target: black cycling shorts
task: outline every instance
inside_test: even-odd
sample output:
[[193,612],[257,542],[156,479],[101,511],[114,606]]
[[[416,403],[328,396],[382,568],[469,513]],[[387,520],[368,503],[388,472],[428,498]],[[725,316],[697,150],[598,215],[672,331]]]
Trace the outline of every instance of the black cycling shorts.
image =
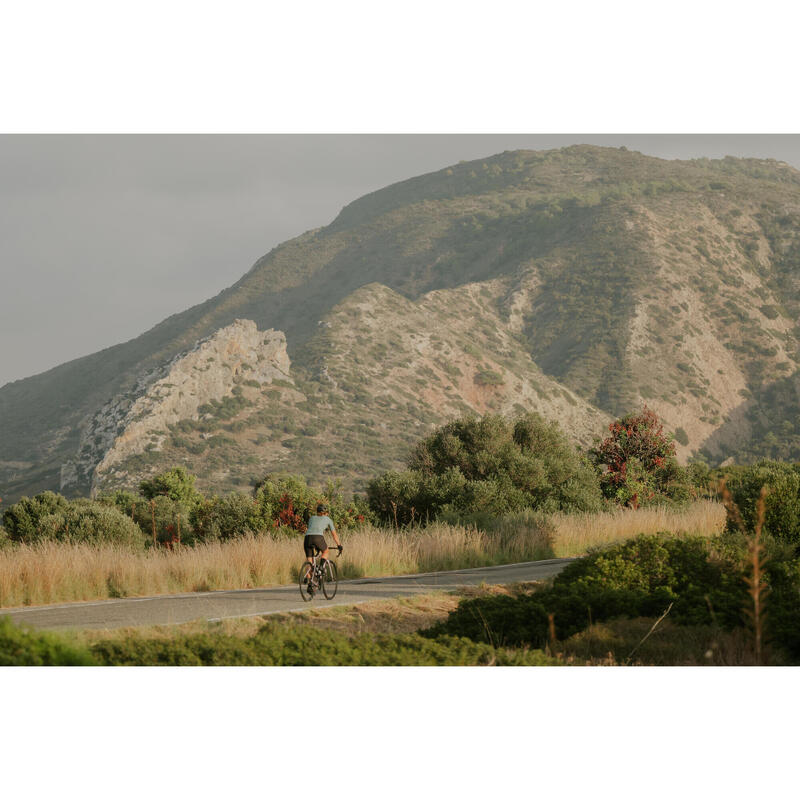
[[314,554],[314,546],[322,552],[328,549],[324,536],[319,534],[314,535],[306,535],[304,539],[304,549],[307,557],[312,557]]

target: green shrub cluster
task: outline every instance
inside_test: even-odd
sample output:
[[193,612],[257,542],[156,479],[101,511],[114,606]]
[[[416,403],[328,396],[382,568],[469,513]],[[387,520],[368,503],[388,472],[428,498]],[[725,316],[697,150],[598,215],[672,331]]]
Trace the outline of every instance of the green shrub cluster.
[[440,515],[484,512],[498,515],[532,508],[544,511],[595,511],[601,508],[601,495],[597,476],[591,466],[569,442],[555,423],[549,423],[537,414],[528,414],[511,421],[499,415],[488,414],[481,418],[465,417],[445,425],[417,445],[404,472],[387,472],[370,482],[367,492],[370,507],[384,521],[406,524],[418,519],[432,519]]
[[132,520],[117,509],[102,503],[86,499],[67,500],[62,495],[47,491],[30,498],[24,497],[7,509],[3,515],[3,524],[11,541],[31,544],[45,540],[104,543],[111,543],[139,549],[144,547],[145,539],[140,528]]
[[[529,594],[485,596],[462,601],[447,620],[423,633],[430,636],[449,634],[499,646],[523,646],[542,647],[548,640],[551,614],[557,638],[565,639],[597,622],[623,617],[628,618],[660,616],[672,603],[669,619],[680,625],[716,625],[729,630],[744,625],[749,599],[744,579],[746,551],[742,539],[727,535],[712,542],[699,538],[677,539],[659,535],[643,536],[576,561],[558,575],[550,587]],[[773,543],[766,577],[770,591],[767,604],[766,629],[768,639],[796,660],[800,655],[800,560]]]
[[289,666],[394,666],[541,665],[556,663],[539,651],[510,652],[464,638],[447,636],[427,638],[417,634],[389,635],[362,634],[352,637],[335,631],[318,629],[302,625],[267,623],[254,637],[245,638],[213,633],[194,634],[161,639],[147,639],[134,635],[119,639],[100,642],[92,648],[95,658],[104,665],[143,666],[153,665],[188,666],[232,666],[236,665]]
[[[746,531],[752,533],[755,527],[757,501],[763,486],[768,488],[763,532],[774,539],[787,542],[796,546],[800,545],[800,465],[771,461],[763,461],[751,466],[739,466],[717,469],[711,475],[716,478],[725,477],[727,486],[738,509]],[[737,530],[737,523],[729,513],[727,526],[730,531]]]
[[128,492],[116,492],[101,497],[103,502],[115,505],[133,518],[151,542],[154,526],[157,542],[176,542],[179,527],[183,544],[230,539],[242,535],[270,530],[304,531],[310,514],[314,513],[318,503],[323,502],[329,506],[329,513],[338,528],[354,527],[372,518],[364,500],[357,497],[346,503],[337,484],[330,483],[325,489],[315,489],[309,486],[303,477],[286,473],[270,473],[257,483],[252,495],[234,491],[226,496],[203,495],[194,488],[195,477],[181,467],[169,470],[141,483],[139,496]]
[[549,617],[552,613],[557,638],[566,638],[588,627],[591,623],[621,617],[645,617],[661,615],[671,603],[670,620],[686,624],[709,624],[716,622],[732,627],[741,622],[741,613],[747,598],[741,572],[734,563],[710,558],[709,540],[698,538],[677,539],[662,535],[640,537],[569,564],[555,579],[551,587],[533,593],[514,596],[486,596],[462,601],[446,621],[431,629],[430,635],[446,634],[463,636],[504,646],[544,646],[549,636]]
[[0,616],[0,666],[89,666],[97,664],[91,654],[83,647],[74,645],[64,638],[56,634],[34,631],[16,626],[7,616]]
[[163,472],[150,479],[141,481],[139,485],[139,491],[141,496],[148,500],[160,496],[164,496],[176,502],[184,503],[188,508],[201,501],[203,496],[195,487],[196,477],[190,473],[183,467],[176,467]]
[[268,526],[273,528],[288,527],[304,531],[310,516],[315,513],[317,505],[322,503],[328,506],[328,513],[337,528],[355,527],[366,522],[371,521],[373,517],[364,499],[354,495],[349,502],[344,499],[340,484],[329,481],[324,490],[318,490],[310,487],[302,476],[285,473],[268,474],[256,487],[255,498],[263,518]]
[[337,528],[354,527],[373,520],[374,516],[363,498],[344,499],[340,484],[330,483],[323,489],[310,488],[303,477],[289,474],[270,474],[257,484],[252,495],[234,492],[226,496],[205,496],[195,488],[195,478],[181,466],[161,473],[140,483],[138,493],[120,490],[103,494],[95,501],[84,499],[69,500],[62,495],[48,491],[31,498],[24,497],[4,511],[3,518],[4,528],[0,528],[0,548],[5,541],[30,543],[47,540],[102,543],[114,543],[139,549],[152,544],[189,545],[283,528],[291,532],[303,532],[318,503],[325,503]]

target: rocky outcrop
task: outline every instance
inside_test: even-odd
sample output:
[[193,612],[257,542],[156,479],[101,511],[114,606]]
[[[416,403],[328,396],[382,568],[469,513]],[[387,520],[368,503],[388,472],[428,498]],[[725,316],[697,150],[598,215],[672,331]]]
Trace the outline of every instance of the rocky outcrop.
[[278,379],[291,381],[285,334],[275,330],[259,331],[255,323],[249,320],[237,320],[197,343],[192,349],[139,380],[134,391],[107,404],[94,415],[86,426],[78,460],[62,466],[62,488],[68,488],[70,484],[90,483],[93,491],[125,459],[149,450],[159,450],[168,434],[169,427],[182,420],[198,420],[204,405],[233,395],[235,387],[243,382],[252,386],[261,386]]

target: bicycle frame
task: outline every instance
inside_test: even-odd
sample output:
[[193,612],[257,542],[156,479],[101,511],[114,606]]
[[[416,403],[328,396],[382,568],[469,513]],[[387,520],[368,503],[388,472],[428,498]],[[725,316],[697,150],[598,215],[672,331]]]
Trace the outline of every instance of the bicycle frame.
[[[311,569],[305,574],[309,581],[309,587],[308,591],[309,599],[323,584],[323,578],[322,569],[320,563],[320,557],[322,552],[314,545],[311,561],[306,560],[305,564],[310,565]],[[337,552],[337,559],[341,556],[341,552]]]

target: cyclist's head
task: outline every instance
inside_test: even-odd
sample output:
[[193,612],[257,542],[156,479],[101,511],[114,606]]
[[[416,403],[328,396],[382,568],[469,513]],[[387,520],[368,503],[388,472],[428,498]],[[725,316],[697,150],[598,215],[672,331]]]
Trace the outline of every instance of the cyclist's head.
[[323,514],[327,513],[328,509],[327,505],[321,503],[317,505],[317,514]]

